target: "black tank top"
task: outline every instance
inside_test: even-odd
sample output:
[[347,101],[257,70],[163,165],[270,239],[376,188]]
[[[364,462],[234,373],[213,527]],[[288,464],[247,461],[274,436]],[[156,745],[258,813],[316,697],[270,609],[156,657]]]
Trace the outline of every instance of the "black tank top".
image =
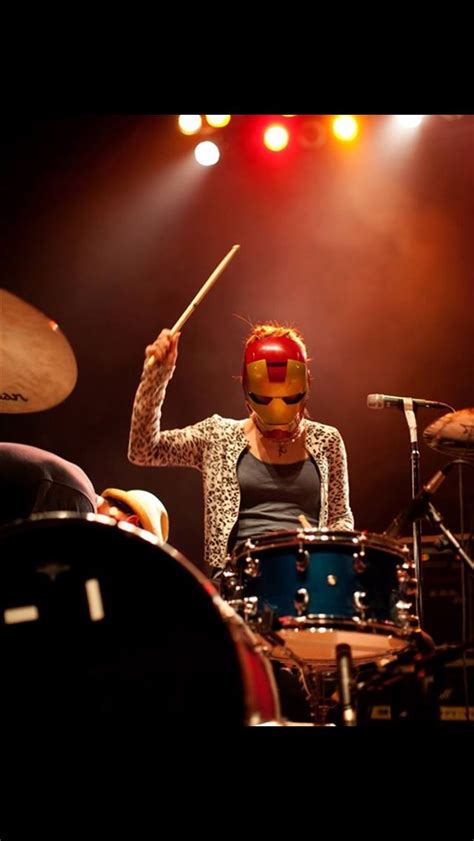
[[263,462],[254,456],[247,450],[241,457],[238,464],[237,472],[241,493],[239,517],[229,540],[230,552],[236,544],[250,537],[277,530],[292,530],[301,527],[297,517],[303,513],[311,525],[318,528],[320,511],[320,479],[319,472],[314,460],[310,458],[289,464],[272,464]]

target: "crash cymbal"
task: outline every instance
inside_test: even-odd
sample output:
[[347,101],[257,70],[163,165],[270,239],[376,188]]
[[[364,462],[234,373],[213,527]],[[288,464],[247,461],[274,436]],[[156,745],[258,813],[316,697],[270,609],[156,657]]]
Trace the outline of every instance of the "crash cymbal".
[[442,416],[425,429],[423,436],[424,441],[432,448],[446,454],[468,458],[474,458],[474,408],[467,408]]
[[0,411],[6,413],[27,413],[48,409],[62,402],[72,392],[77,380],[77,367],[74,354],[67,340],[57,324],[32,306],[2,288],[0,294]]

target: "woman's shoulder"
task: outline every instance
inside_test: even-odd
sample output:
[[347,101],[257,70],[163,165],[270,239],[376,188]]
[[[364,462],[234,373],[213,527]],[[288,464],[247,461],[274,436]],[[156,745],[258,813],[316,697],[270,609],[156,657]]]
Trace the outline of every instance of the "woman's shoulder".
[[307,435],[320,439],[322,438],[331,439],[341,439],[342,437],[340,432],[336,427],[316,421],[308,419],[305,422]]
[[208,418],[208,422],[217,429],[229,434],[242,432],[247,419],[237,419],[224,417],[218,414],[214,414]]
[[326,423],[322,423],[319,421],[313,421],[306,417],[305,425],[306,423],[306,431],[312,433],[319,433],[323,432],[329,435],[339,435],[341,434],[337,428]]
[[209,430],[211,430],[216,433],[227,434],[240,434],[245,423],[245,419],[241,420],[224,417],[218,414],[214,414],[201,422]]

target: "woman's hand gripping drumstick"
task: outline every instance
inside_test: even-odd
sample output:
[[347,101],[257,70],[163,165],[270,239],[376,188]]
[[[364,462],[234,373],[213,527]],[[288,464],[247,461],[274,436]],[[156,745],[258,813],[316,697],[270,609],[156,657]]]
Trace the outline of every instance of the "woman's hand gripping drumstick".
[[167,329],[162,330],[158,337],[152,345],[147,346],[145,354],[147,358],[146,367],[150,368],[156,363],[164,363],[166,367],[171,368],[175,365],[177,356],[177,347],[181,329],[205,296],[210,290],[230,261],[234,256],[240,245],[234,245],[205,282],[199,291],[174,325],[171,330]]
[[171,329],[163,329],[153,344],[146,347],[145,351],[146,359],[146,367],[148,368],[155,364],[163,364],[167,369],[172,369],[176,363],[178,351],[178,345],[180,336],[180,332],[173,334]]

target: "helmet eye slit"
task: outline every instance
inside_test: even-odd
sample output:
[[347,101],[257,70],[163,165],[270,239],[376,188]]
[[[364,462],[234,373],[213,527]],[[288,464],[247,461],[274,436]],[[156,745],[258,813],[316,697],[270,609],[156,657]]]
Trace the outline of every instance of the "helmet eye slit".
[[271,397],[267,397],[262,395],[258,395],[254,393],[250,392],[249,393],[249,397],[256,403],[260,405],[267,405],[274,399]]
[[295,395],[287,396],[286,396],[282,398],[286,405],[292,405],[297,403],[301,401],[304,397],[306,392],[302,392]]
[[[252,392],[249,392],[249,396],[252,400],[254,402],[259,405],[269,405],[274,398],[266,396],[256,394]],[[305,396],[305,392],[300,392],[295,395],[285,396],[275,399],[282,399],[285,404],[289,405],[293,405],[301,401]]]

